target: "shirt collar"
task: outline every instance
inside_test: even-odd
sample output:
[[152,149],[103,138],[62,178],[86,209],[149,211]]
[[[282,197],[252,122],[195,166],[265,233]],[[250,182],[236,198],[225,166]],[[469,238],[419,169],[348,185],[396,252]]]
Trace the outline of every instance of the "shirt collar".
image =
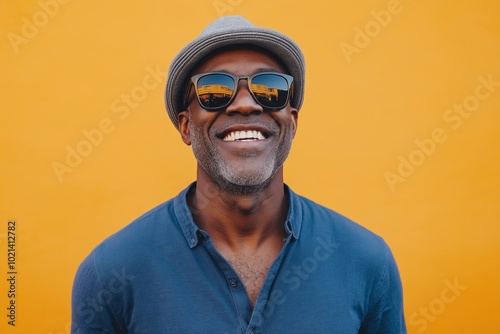
[[[190,191],[194,191],[197,182],[193,182],[173,199],[174,212],[188,244],[190,248],[194,248],[198,243],[201,233],[199,228],[195,223],[187,201],[187,196]],[[302,222],[302,209],[300,201],[300,197],[296,194],[285,184],[284,187],[289,199],[289,210],[285,225],[286,232],[292,235],[295,239],[299,238]]]
[[289,195],[289,210],[287,219],[286,224],[287,232],[291,232],[294,238],[298,239],[300,235],[303,219],[303,214],[301,202],[300,197],[291,190],[288,185],[284,184],[285,190]]

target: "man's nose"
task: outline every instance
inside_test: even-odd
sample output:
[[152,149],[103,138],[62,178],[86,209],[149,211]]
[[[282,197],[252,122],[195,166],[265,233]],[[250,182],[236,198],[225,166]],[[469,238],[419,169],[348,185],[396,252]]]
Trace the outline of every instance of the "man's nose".
[[255,101],[252,95],[249,90],[247,80],[244,79],[239,81],[238,85],[238,89],[234,98],[230,105],[226,109],[226,113],[256,114],[259,114],[263,112],[263,108]]

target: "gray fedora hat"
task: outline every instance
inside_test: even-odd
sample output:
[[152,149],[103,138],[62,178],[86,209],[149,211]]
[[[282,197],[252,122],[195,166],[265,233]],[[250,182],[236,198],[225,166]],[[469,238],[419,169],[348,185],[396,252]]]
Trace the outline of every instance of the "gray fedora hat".
[[169,69],[165,92],[165,105],[170,118],[176,128],[178,128],[178,122],[177,117],[178,113],[184,110],[184,92],[189,75],[202,59],[216,50],[233,45],[254,45],[262,48],[270,52],[280,60],[294,79],[294,90],[291,105],[299,110],[303,102],[305,73],[305,62],[302,52],[296,43],[287,36],[274,30],[256,26],[241,16],[225,16],[214,21],[203,30],[201,34],[182,49],[173,60]]

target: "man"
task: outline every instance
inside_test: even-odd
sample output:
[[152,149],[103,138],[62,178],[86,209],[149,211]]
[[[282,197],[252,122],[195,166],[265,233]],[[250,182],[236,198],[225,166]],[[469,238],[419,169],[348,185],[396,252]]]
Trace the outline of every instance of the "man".
[[81,264],[75,279],[73,295],[73,333],[280,333],[397,334],[406,333],[403,314],[401,285],[396,265],[389,249],[382,239],[347,218],[295,194],[283,183],[283,164],[290,150],[295,133],[304,90],[304,60],[299,47],[289,38],[273,30],[257,27],[241,17],[224,17],[215,21],[177,55],[170,67],[165,94],[167,112],[185,144],[191,145],[197,161],[197,180],[176,197],[152,210],[103,242]]

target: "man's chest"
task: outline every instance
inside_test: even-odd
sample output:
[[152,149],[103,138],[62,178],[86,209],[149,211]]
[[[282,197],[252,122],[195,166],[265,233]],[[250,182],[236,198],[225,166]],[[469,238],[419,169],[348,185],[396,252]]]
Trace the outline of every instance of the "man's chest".
[[185,333],[250,333],[254,331],[272,333],[280,332],[299,333],[328,333],[334,328],[342,329],[339,333],[358,333],[361,323],[364,298],[356,293],[361,287],[343,274],[346,270],[339,270],[340,266],[329,262],[333,257],[314,257],[314,253],[289,251],[288,256],[241,256],[222,254],[209,247],[198,247],[189,256],[182,254],[162,261],[162,265],[145,263],[137,272],[131,271],[130,275],[136,277],[124,304],[120,307],[112,306],[125,322],[124,326],[131,333],[160,333],[164,332]]
[[243,256],[235,254],[228,256],[228,261],[231,265],[242,281],[248,294],[252,306],[254,305],[259,293],[261,290],[270,267],[274,259],[272,256]]

